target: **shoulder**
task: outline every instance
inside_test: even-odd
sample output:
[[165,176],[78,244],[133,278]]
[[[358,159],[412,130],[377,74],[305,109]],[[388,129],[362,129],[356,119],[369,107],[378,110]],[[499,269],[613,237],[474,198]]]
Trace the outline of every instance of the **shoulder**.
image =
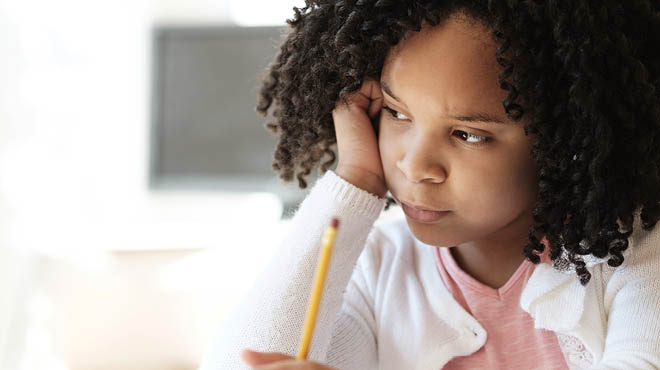
[[[634,262],[643,261],[653,261],[657,264],[660,263],[660,223],[654,225],[650,230],[643,229],[641,220],[638,216],[634,225],[634,229],[629,241],[629,250],[630,248],[629,259]],[[623,265],[625,265],[625,260]]]
[[660,280],[660,223],[648,230],[643,229],[639,215],[637,215],[633,227],[633,232],[628,240],[629,244],[627,249],[623,252],[624,260],[620,266],[616,267],[612,267],[605,263],[603,265],[603,272],[608,282],[608,290],[620,288],[622,284],[635,280],[644,279],[651,279]]

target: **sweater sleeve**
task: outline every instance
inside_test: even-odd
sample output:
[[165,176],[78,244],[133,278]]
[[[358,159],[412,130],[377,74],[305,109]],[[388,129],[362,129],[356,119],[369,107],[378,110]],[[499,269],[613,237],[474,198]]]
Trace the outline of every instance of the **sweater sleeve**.
[[[375,351],[375,342],[365,347],[362,342],[373,342],[373,331],[367,322],[357,312],[354,307],[367,303],[356,301],[344,304],[344,291],[356,293],[355,285],[349,283],[373,225],[384,207],[385,200],[356,187],[341,178],[331,171],[327,171],[316,183],[300,206],[291,223],[289,231],[266,268],[258,277],[243,300],[224,322],[203,359],[200,370],[250,369],[240,358],[239,353],[244,348],[267,352],[279,352],[296,356],[318,259],[322,236],[332,217],[338,216],[340,224],[327,275],[312,340],[307,359],[327,364],[326,359],[349,368],[359,368],[360,361],[373,357],[373,353],[356,353],[355,351]],[[347,294],[353,298],[359,295]],[[351,347],[353,352],[345,351]]]
[[379,230],[375,229],[368,237],[365,248],[360,256],[356,267],[346,289],[342,306],[334,325],[333,332],[325,363],[337,369],[344,370],[372,370],[378,368],[377,334],[377,327],[375,309],[375,294],[381,260],[379,253],[383,244],[379,237]]

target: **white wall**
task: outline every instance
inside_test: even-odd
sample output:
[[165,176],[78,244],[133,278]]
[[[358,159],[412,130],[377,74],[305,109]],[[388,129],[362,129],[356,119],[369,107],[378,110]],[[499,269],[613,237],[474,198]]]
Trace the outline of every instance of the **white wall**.
[[[242,7],[219,1],[173,1],[152,2],[144,0],[104,1],[67,0],[63,1],[14,0],[3,4],[7,35],[2,59],[7,73],[3,74],[0,133],[4,133],[0,150],[0,191],[9,200],[8,211],[12,213],[10,238],[15,244],[50,251],[63,248],[171,248],[211,246],[209,236],[218,234],[219,210],[232,209],[245,201],[245,196],[237,194],[197,193],[152,193],[147,189],[150,86],[150,28],[155,23],[206,23],[221,24],[231,21],[231,11]],[[278,209],[269,209],[265,220],[275,221]],[[194,228],[181,235],[181,224]],[[40,233],[31,232],[38,225]],[[226,218],[227,224],[236,217]],[[235,4],[251,3],[244,0]]]

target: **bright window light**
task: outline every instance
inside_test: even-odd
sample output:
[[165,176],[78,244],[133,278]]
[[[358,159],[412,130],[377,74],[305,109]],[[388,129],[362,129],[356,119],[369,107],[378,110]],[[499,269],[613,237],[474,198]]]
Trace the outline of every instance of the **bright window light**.
[[293,10],[294,6],[302,8],[306,3],[302,0],[274,1],[270,0],[231,0],[230,11],[232,20],[239,25],[248,27],[257,26],[273,26],[284,25],[287,19],[292,18],[295,14]]

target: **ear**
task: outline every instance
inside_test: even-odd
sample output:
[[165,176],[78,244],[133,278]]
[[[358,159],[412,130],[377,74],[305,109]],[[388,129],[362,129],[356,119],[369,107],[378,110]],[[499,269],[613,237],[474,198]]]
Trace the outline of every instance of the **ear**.
[[274,362],[290,360],[295,360],[295,357],[280,353],[272,352],[262,352],[254,351],[249,349],[245,349],[239,353],[243,361],[250,366],[256,366],[268,364]]

